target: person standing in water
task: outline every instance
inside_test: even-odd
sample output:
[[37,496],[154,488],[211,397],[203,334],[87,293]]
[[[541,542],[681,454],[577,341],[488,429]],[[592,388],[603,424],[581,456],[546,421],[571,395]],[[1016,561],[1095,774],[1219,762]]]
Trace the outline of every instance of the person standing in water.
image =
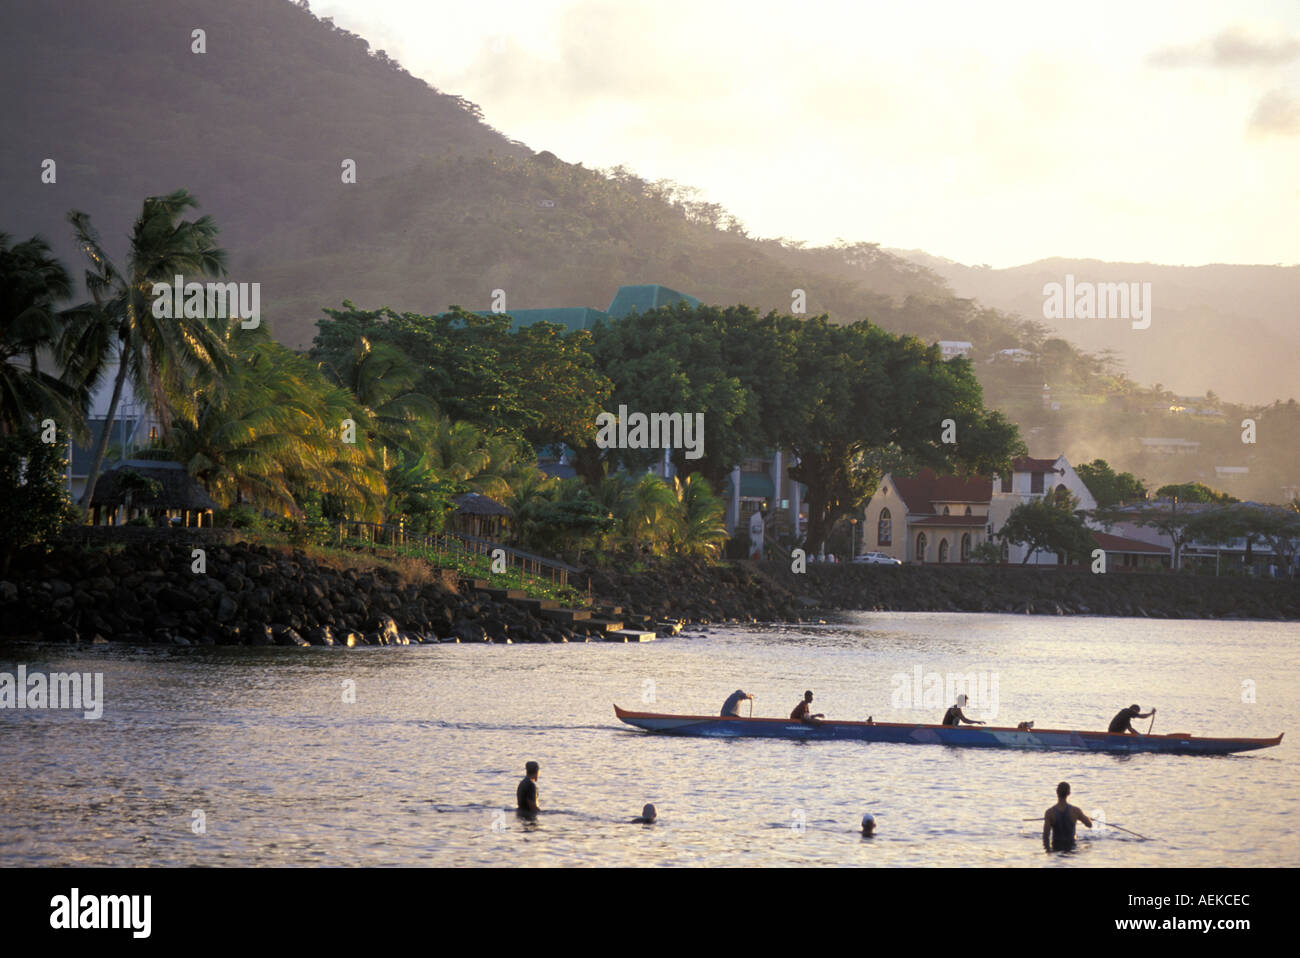
[[539,764],[535,761],[528,761],[526,765],[526,774],[517,787],[517,815],[529,818],[535,818],[540,810],[538,803],[538,791],[536,783],[539,773]]
[[1066,800],[1070,792],[1070,785],[1066,782],[1060,782],[1057,787],[1058,802],[1046,810],[1044,817],[1043,842],[1044,848],[1047,852],[1072,850],[1075,846],[1075,827],[1077,822],[1081,822],[1091,830],[1093,821],[1078,807],[1070,804]]

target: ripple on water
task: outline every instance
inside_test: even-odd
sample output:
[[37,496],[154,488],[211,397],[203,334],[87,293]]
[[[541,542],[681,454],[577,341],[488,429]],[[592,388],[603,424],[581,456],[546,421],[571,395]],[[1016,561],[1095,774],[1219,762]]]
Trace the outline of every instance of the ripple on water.
[[[1271,735],[1296,728],[1300,629],[1294,625],[917,614],[864,614],[824,626],[715,629],[706,636],[629,646],[392,649],[368,656],[341,650],[267,650],[259,656],[228,656],[200,649],[168,653],[37,649],[19,663],[105,673],[105,717],[94,723],[64,713],[0,712],[0,865],[799,865],[1043,865],[1047,867],[1300,865],[1300,785],[1293,737],[1268,753],[1220,758],[1022,753],[913,746],[653,737],[615,724],[610,702],[665,712],[710,713],[737,686],[756,693],[755,714],[784,715],[807,687],[829,716],[934,721],[941,711],[903,708],[898,675],[982,672],[995,677],[1001,720],[1033,719],[1040,727],[1102,727],[1118,708],[1134,700],[1160,707],[1157,729],[1224,735]],[[1084,810],[1152,837],[1144,842],[1114,830],[1081,831],[1078,853],[1044,856],[1036,823],[1063,778]],[[514,789],[527,759],[540,761],[541,820],[532,824],[513,815]],[[655,802],[661,818],[653,827],[629,824],[645,802]],[[867,809],[878,819],[877,837],[864,841],[856,825]],[[341,702],[340,677],[356,681],[356,703]],[[1256,702],[1241,702],[1244,679],[1256,682]],[[204,813],[205,831],[194,832],[194,812]]]

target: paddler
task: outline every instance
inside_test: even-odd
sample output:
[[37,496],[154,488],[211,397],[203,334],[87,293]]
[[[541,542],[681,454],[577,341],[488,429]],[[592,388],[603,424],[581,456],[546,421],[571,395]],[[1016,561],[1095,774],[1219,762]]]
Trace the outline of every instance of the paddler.
[[733,716],[740,717],[740,703],[745,700],[753,700],[755,696],[738,689],[729,696],[724,703],[721,710],[720,715],[724,717]]
[[1153,707],[1149,713],[1141,713],[1139,704],[1134,704],[1122,710],[1112,719],[1108,728],[1108,733],[1122,733],[1143,734],[1132,727],[1131,722],[1134,718],[1142,719],[1154,716],[1157,710]]
[[517,787],[517,814],[522,817],[535,818],[540,810],[537,801],[538,792],[536,783],[539,775],[539,764],[535,761],[528,761],[526,765],[526,774]]
[[1057,787],[1058,802],[1046,810],[1044,817],[1043,844],[1046,852],[1072,850],[1075,846],[1075,822],[1081,822],[1091,830],[1092,821],[1080,808],[1067,802],[1067,797],[1070,793],[1070,785],[1066,782],[1060,782]]
[[790,715],[791,720],[807,722],[825,717],[823,713],[810,714],[810,707],[813,700],[813,692],[809,690],[805,691],[803,700],[798,703]]
[[945,726],[957,727],[963,722],[970,725],[982,725],[987,724],[983,721],[968,719],[963,712],[963,708],[968,704],[968,697],[964,694],[959,694],[956,698],[956,703],[946,711],[941,724]]

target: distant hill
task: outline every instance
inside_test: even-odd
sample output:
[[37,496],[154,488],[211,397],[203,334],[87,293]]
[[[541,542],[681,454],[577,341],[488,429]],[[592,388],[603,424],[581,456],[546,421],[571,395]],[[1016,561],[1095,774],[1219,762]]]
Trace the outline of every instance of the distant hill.
[[[531,152],[484,124],[472,104],[434,90],[370,49],[365,39],[335,28],[288,0],[117,0],[103,4],[69,0],[6,0],[0,37],[0,79],[7,94],[1,100],[0,180],[6,188],[2,229],[17,235],[40,231],[69,249],[64,213],[73,206],[88,210],[110,243],[126,231],[143,198],[183,186],[195,193],[222,229],[222,242],[234,253],[277,234],[341,190],[341,162],[355,159],[362,190],[450,147],[466,153],[517,155]],[[57,184],[40,183],[40,164],[46,156],[57,160]],[[206,54],[190,52],[195,27],[206,31]]]
[[[1134,380],[1161,384],[1179,394],[1198,396],[1210,389],[1239,401],[1261,403],[1300,395],[1300,267],[1229,265],[1186,267],[1052,258],[1005,270],[968,266],[918,251],[893,251],[942,276],[957,294],[1046,324],[1052,331],[1090,352],[1113,351]],[[1152,283],[1153,314],[1150,329],[1135,330],[1124,320],[1043,319],[1044,284],[1063,281],[1068,273],[1078,281]]]
[[[627,170],[595,171],[509,138],[486,123],[475,106],[411,76],[380,51],[289,0],[119,0],[6,0],[0,42],[0,185],[0,229],[21,239],[42,233],[79,277],[84,266],[64,220],[70,207],[89,211],[111,253],[119,254],[143,198],[185,186],[220,225],[234,280],[262,283],[262,312],[278,339],[297,347],[309,344],[322,308],[343,301],[430,313],[455,305],[485,309],[501,288],[509,308],[605,306],[621,284],[661,283],[708,302],[791,312],[795,291],[802,291],[808,314],[828,312],[837,323],[862,319],[927,340],[969,340],[987,399],[1019,423],[1034,455],[1104,456],[1153,480],[1215,479],[1216,466],[1250,465],[1249,494],[1275,497],[1297,479],[1292,433],[1270,423],[1258,447],[1243,449],[1234,424],[1245,413],[1227,402],[1292,396],[1295,391],[1297,271],[1265,267],[1156,267],[1050,261],[1001,272],[971,268],[920,253],[901,255],[864,241],[817,248],[754,238],[724,209],[671,182],[647,183]],[[1098,281],[1133,279],[1155,283],[1153,327],[1143,332],[1076,321],[1049,329],[1042,317],[1042,285],[1071,273]],[[1225,407],[1213,416],[1172,414],[1170,389],[1191,393],[1217,389]],[[1153,460],[1140,440],[1154,435],[1201,441],[1199,455]],[[1121,370],[1074,348],[1116,350]],[[1026,349],[1024,362],[988,362],[1003,349]],[[39,179],[44,158],[57,161],[57,183]],[[207,53],[192,53],[191,31],[204,29]],[[341,182],[343,160],[356,161],[357,183]],[[1300,411],[1291,406],[1275,414],[1300,423]]]
[[[718,206],[695,200],[673,184],[650,185],[621,170],[608,177],[514,142],[484,123],[473,104],[433,89],[358,38],[286,0],[122,0],[103,6],[74,0],[9,0],[0,45],[0,76],[11,95],[1,101],[0,181],[6,185],[2,229],[18,236],[43,233],[68,262],[80,265],[63,219],[69,207],[89,210],[111,250],[117,249],[143,197],[186,186],[220,225],[236,279],[262,282],[263,311],[280,339],[299,347],[309,342],[321,307],[349,298],[362,304],[435,312],[450,305],[485,306],[499,287],[512,307],[605,305],[619,284],[646,281],[665,283],[709,301],[790,310],[793,289],[805,290],[808,313],[830,311],[840,322],[864,318],[929,337],[973,335],[977,327],[1008,343],[1020,339],[1018,323],[952,298],[942,281],[925,269],[866,244],[810,251],[749,238]],[[46,156],[57,160],[57,184],[40,183],[40,163]],[[205,29],[207,53],[191,52],[191,30]],[[342,160],[356,160],[357,183],[341,183]]]

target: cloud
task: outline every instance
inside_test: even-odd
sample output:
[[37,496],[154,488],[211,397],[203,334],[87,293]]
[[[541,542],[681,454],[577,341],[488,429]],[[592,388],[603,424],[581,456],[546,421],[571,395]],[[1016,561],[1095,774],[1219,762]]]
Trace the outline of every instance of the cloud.
[[1224,69],[1263,66],[1278,66],[1300,58],[1300,39],[1282,35],[1266,37],[1252,34],[1238,26],[1229,26],[1210,39],[1192,45],[1167,47],[1152,52],[1147,58],[1148,65],[1164,68],[1196,66]]
[[1277,89],[1268,92],[1260,99],[1250,120],[1249,127],[1250,132],[1259,135],[1278,134],[1285,135],[1300,135],[1300,97],[1290,91]]

